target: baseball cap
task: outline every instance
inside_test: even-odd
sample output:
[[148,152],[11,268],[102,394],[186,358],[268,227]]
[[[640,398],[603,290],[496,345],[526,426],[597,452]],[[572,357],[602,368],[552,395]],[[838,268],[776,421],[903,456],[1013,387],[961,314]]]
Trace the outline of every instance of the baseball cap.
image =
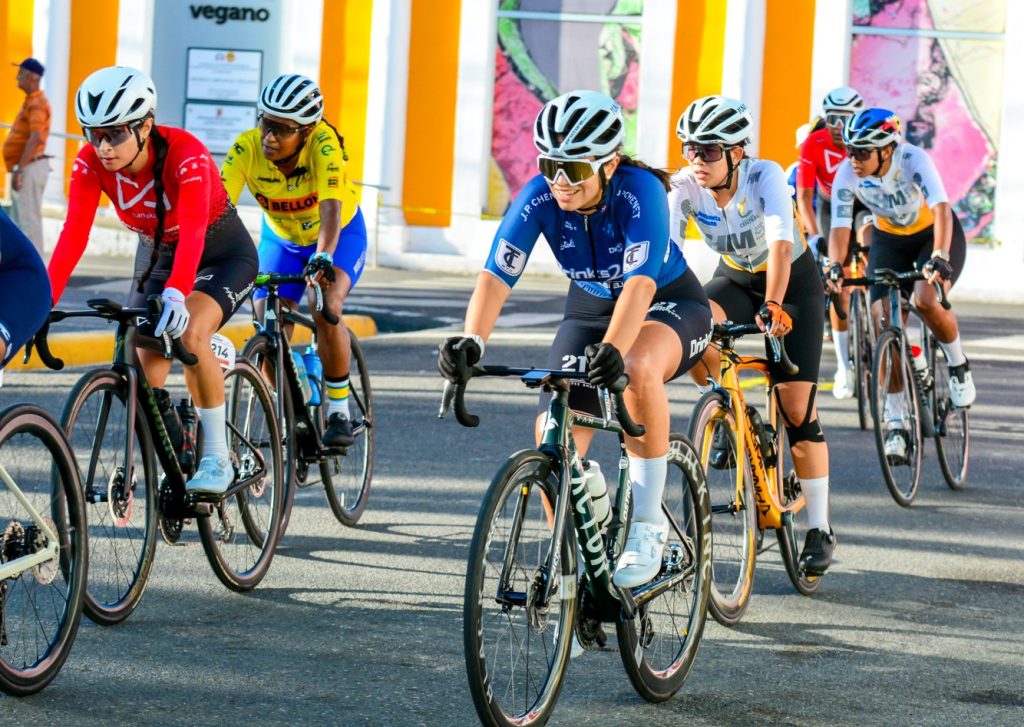
[[45,69],[41,62],[34,58],[30,57],[24,60],[20,63],[12,63],[12,65],[18,66],[21,68],[41,76],[44,74]]

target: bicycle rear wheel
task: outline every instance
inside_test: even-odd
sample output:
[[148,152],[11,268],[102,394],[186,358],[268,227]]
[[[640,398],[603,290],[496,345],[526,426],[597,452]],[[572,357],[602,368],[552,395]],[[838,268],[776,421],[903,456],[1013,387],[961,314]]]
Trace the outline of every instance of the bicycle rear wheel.
[[[61,420],[81,473],[86,513],[89,528],[90,572],[84,602],[85,615],[99,625],[114,625],[126,619],[139,605],[147,585],[153,562],[158,532],[157,473],[150,432],[141,412],[137,408],[134,423],[127,422],[128,381],[115,370],[102,369],[88,372],[76,383],[66,402]],[[130,436],[134,436],[132,462],[125,466],[126,446]]]
[[872,356],[873,343],[871,333],[872,329],[869,310],[864,292],[860,290],[853,290],[850,300],[850,348],[854,366],[855,384],[855,393],[858,409],[858,422],[861,430],[867,430],[871,411],[871,391],[870,378],[873,361]]
[[196,519],[207,558],[218,579],[232,591],[249,591],[263,579],[270,565],[280,532],[285,476],[278,424],[269,391],[261,374],[246,360],[237,360],[235,367],[225,374],[225,393],[231,408],[228,414],[228,446],[238,467],[238,479],[257,478],[252,485],[217,503],[210,516]]
[[[343,525],[354,526],[358,522],[368,503],[374,466],[375,444],[374,412],[370,376],[362,349],[354,333],[350,329],[349,336],[351,341],[349,408],[355,442],[347,448],[345,454],[334,454],[321,460],[320,471],[328,501],[335,516]],[[319,424],[319,433],[323,432],[326,422],[327,390],[324,382],[321,393],[321,405],[315,419]]]
[[[922,435],[919,405],[908,348],[901,332],[891,329],[883,332],[876,347],[872,378],[875,440],[883,476],[893,499],[903,507],[909,507],[918,493],[920,481],[922,450]],[[900,436],[903,441],[903,455],[886,453],[886,440]]]
[[691,416],[688,435],[704,471],[710,500],[712,577],[710,581],[709,610],[716,621],[725,626],[734,625],[741,619],[749,604],[755,574],[757,520],[750,461],[744,456],[741,467],[737,467],[738,451],[737,439],[738,425],[723,393],[712,391],[703,395],[697,403]]
[[958,491],[965,488],[968,470],[970,445],[969,412],[967,408],[954,408],[950,396],[948,360],[932,334],[927,337],[930,365],[933,375],[933,384],[929,396],[935,423],[935,441],[940,468],[947,485],[953,490]]
[[[0,588],[0,689],[13,696],[25,696],[40,691],[55,678],[70,653],[81,619],[88,564],[87,528],[79,476],[72,452],[58,424],[40,408],[25,404],[9,407],[0,414],[0,459],[5,477],[0,482],[0,546],[2,550]],[[40,561],[40,552],[55,548],[49,557]]]
[[[494,477],[482,503],[471,544],[464,593],[464,647],[469,688],[479,717],[483,725],[498,726],[545,724],[554,708],[568,662],[575,619],[577,578],[570,521],[565,523],[559,551],[552,560],[554,573],[548,573],[545,568],[552,537],[544,500],[554,504],[558,485],[547,457],[536,450],[524,450],[510,457]],[[538,603],[538,584],[552,577],[554,592],[546,604]]]
[[693,665],[705,625],[712,582],[711,505],[701,462],[692,444],[681,434],[671,433],[668,456],[669,471],[661,507],[671,522],[663,572],[690,572],[688,576],[671,589],[642,605],[633,619],[621,619],[616,623],[620,657],[633,686],[645,700],[655,703],[667,700],[681,688]]

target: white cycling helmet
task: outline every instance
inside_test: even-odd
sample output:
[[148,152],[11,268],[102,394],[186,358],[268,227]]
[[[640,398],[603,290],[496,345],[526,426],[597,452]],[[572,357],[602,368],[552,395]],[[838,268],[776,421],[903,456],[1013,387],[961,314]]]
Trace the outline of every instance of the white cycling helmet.
[[620,106],[606,95],[595,91],[577,90],[562,95],[548,102],[540,111],[535,122],[534,137],[535,146],[542,154],[565,159],[580,159],[589,157],[604,158],[615,152],[622,144],[625,133],[625,126]]
[[854,113],[864,107],[864,102],[860,94],[853,88],[844,86],[833,89],[827,94],[822,102],[822,110],[824,114],[835,113]]
[[750,141],[753,123],[749,110],[746,104],[738,100],[718,95],[711,95],[693,101],[678,120],[676,134],[685,143],[713,144],[717,143],[726,146],[742,146]]
[[313,125],[320,121],[323,115],[323,99],[321,91],[316,82],[309,78],[298,74],[283,74],[276,78],[263,88],[258,101],[258,109],[261,114],[267,113],[294,121],[302,126]]
[[141,120],[155,112],[157,97],[154,83],[148,75],[137,69],[124,66],[113,66],[98,70],[87,77],[77,91],[75,105],[76,116],[80,125],[86,128],[116,126]]

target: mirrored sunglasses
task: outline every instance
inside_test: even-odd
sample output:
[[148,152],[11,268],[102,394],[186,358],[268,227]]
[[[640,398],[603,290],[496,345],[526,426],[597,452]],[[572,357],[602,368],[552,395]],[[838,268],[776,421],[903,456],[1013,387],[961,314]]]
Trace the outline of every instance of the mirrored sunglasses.
[[684,157],[688,160],[691,161],[698,157],[707,162],[716,162],[723,158],[725,150],[723,146],[707,144],[688,143],[684,143],[682,148]]
[[84,134],[89,143],[96,148],[99,148],[103,142],[107,142],[111,147],[115,147],[125,142],[132,136],[133,126],[126,124],[121,126],[107,127],[83,128]]
[[281,139],[288,137],[298,132],[304,127],[285,124],[269,120],[261,115],[257,119],[262,137],[272,133],[276,138]]
[[851,114],[839,113],[830,113],[825,115],[825,121],[826,125],[832,128],[840,128],[846,125],[845,124],[852,116]]
[[615,158],[615,153],[601,159],[593,160],[574,160],[555,158],[539,155],[537,160],[539,170],[549,184],[558,184],[557,180],[560,174],[573,186],[580,185],[596,173],[601,166]]

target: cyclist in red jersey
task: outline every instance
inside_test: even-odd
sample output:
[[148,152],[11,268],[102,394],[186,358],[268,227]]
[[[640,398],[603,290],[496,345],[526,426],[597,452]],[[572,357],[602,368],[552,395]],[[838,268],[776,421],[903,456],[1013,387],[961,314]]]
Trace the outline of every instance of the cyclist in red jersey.
[[[859,93],[850,87],[839,87],[829,92],[821,103],[825,127],[810,134],[801,147],[797,176],[797,207],[808,236],[808,244],[823,256],[827,255],[827,242],[831,225],[831,191],[836,172],[846,156],[842,136],[844,125],[865,104]],[[837,369],[834,377],[833,396],[839,400],[853,397],[853,377],[849,362],[848,322],[829,310],[833,344],[837,360]],[[854,208],[854,228],[859,243],[868,248],[870,242],[871,215],[861,202]],[[839,306],[845,313],[848,309],[850,289],[846,288],[836,296]],[[845,267],[850,260],[840,261]]]
[[[76,94],[75,113],[89,143],[81,149],[72,167],[66,220],[48,268],[55,304],[60,298],[71,275],[86,248],[101,192],[109,197],[122,223],[140,236],[129,306],[142,307],[149,295],[160,294],[165,308],[159,321],[143,321],[136,331],[140,336],[173,336],[199,358],[195,365],[185,367],[185,380],[204,426],[203,458],[187,487],[192,492],[224,493],[234,479],[226,438],[223,375],[210,347],[211,336],[227,321],[250,290],[259,266],[255,245],[228,198],[217,168],[205,146],[187,131],[155,125],[156,91],[151,78],[136,69],[117,66],[98,70],[85,80]],[[154,350],[138,348],[139,359],[150,384],[162,388],[172,363]]]

